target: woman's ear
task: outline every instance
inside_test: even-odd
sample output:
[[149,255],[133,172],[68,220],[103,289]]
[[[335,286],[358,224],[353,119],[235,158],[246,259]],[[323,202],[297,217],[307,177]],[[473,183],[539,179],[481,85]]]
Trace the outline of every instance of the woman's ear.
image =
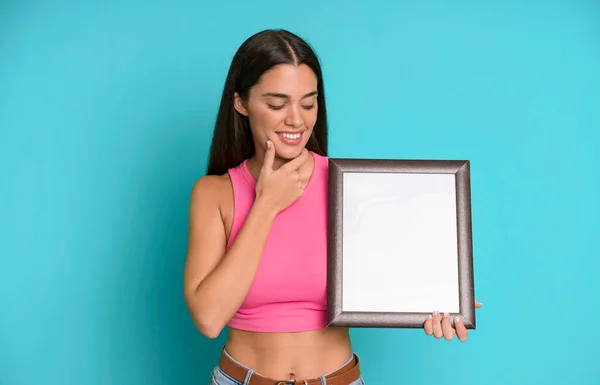
[[234,95],[234,108],[241,114],[245,116],[248,116],[248,112],[244,101],[238,93],[236,92]]

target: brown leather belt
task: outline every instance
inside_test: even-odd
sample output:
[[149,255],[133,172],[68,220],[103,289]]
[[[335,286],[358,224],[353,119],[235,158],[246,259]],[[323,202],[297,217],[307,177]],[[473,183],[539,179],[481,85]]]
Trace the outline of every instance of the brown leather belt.
[[[325,377],[326,385],[348,385],[360,378],[360,374],[359,359],[357,355],[354,355],[354,359],[339,369]],[[249,370],[234,361],[223,351],[220,358],[219,367],[226,374],[239,382],[244,383]],[[294,380],[275,380],[253,373],[247,385],[287,385],[291,384],[306,385],[322,385],[321,379]]]

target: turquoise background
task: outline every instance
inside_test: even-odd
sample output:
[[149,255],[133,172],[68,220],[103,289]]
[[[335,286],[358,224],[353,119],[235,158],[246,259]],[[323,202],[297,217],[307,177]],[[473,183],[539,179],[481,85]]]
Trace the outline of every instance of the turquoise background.
[[363,360],[363,372],[368,384],[600,384],[598,283],[600,224],[600,134],[600,3],[596,1],[325,1],[282,2],[258,1],[83,1],[2,1],[0,15],[0,385],[113,385],[206,384],[226,334],[213,341],[203,338],[192,324],[182,296],[182,274],[186,248],[188,199],[192,183],[204,173],[212,127],[230,59],[243,40],[258,30],[279,26],[299,33],[314,45],[323,62],[331,127],[331,155],[343,157],[452,158],[471,159],[476,286],[477,298],[485,304],[478,312],[478,328],[465,344],[427,338],[421,330],[352,330],[354,345]]

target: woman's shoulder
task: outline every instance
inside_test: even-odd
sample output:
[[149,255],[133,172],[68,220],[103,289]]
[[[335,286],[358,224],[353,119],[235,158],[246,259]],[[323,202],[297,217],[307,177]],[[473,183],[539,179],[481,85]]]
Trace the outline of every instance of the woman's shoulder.
[[229,174],[227,173],[220,175],[206,175],[199,178],[193,184],[191,193],[192,197],[192,200],[201,201],[205,203],[217,204],[218,205],[222,202],[224,198],[231,194],[231,180]]
[[225,187],[231,183],[229,173],[225,173],[220,175],[205,175],[197,179],[194,183],[194,188],[207,189],[217,189]]
[[314,151],[311,151],[311,153],[315,159],[316,159],[322,163],[324,164],[328,164],[328,159],[329,159],[328,155],[322,155]]
[[315,160],[315,166],[317,167],[321,170],[321,174],[322,173],[328,174],[329,164],[329,157],[326,155],[322,155],[315,152],[312,152],[313,157]]

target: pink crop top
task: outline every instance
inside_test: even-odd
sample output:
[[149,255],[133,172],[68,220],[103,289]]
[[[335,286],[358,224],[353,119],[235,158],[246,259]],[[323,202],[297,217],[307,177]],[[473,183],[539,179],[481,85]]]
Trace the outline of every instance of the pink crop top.
[[[326,294],[327,270],[327,198],[328,158],[311,152],[315,161],[313,173],[301,197],[285,210],[280,212],[274,221],[252,285],[243,303],[229,323],[230,327],[249,331],[264,332],[294,332],[320,329],[326,326],[327,299]],[[242,164],[228,171],[233,186],[234,204],[234,215],[232,229],[227,247],[230,247],[241,228],[254,202],[256,182],[249,172],[245,160]]]

